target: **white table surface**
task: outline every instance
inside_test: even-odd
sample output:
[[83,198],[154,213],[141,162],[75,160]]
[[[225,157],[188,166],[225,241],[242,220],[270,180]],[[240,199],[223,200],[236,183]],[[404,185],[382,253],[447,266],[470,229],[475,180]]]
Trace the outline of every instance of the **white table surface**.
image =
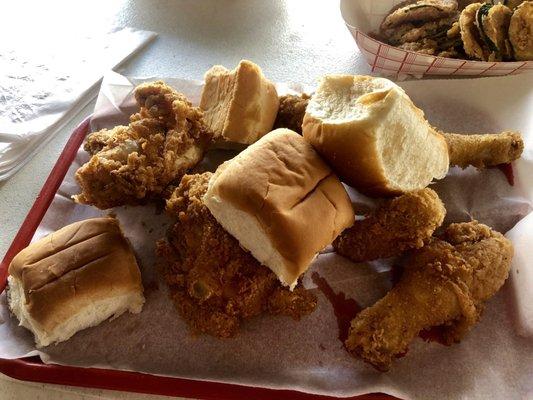
[[[0,32],[2,40],[17,40],[18,35],[37,35],[41,29],[61,29],[67,34],[74,32],[106,31],[112,28],[125,26],[154,31],[159,34],[157,39],[121,67],[118,72],[134,76],[178,77],[182,78],[201,79],[205,71],[214,64],[221,64],[232,68],[244,57],[260,65],[267,77],[275,81],[292,81],[310,84],[316,82],[316,78],[326,73],[370,73],[369,69],[342,20],[338,0],[166,0],[61,2],[55,1],[17,1],[2,2]],[[11,179],[0,184],[0,256],[5,253],[72,131],[93,109],[94,101],[86,107],[36,156]],[[15,381],[0,374],[0,400],[15,399],[158,399],[167,397],[139,395],[91,389],[82,389]]]

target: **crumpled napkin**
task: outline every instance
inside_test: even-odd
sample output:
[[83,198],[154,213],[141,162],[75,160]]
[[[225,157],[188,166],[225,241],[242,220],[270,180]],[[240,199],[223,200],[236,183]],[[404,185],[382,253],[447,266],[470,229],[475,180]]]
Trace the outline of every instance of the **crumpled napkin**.
[[0,54],[0,102],[0,181],[9,178],[19,169],[70,119],[94,98],[93,89],[107,71],[117,66],[156,36],[154,32],[124,28],[110,32],[79,37],[75,35],[62,35],[60,40],[50,40],[46,48],[26,42],[22,44],[16,41],[3,44]]

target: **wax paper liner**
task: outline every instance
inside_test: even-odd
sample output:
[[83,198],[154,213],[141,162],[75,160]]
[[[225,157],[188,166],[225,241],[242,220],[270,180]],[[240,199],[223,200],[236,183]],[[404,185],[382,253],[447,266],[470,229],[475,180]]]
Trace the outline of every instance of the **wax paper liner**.
[[[532,390],[533,343],[516,327],[517,312],[515,287],[508,284],[488,303],[481,320],[460,344],[449,347],[414,339],[407,355],[396,362],[388,373],[381,373],[347,353],[338,339],[337,323],[331,306],[311,280],[312,273],[319,273],[336,292],[343,292],[364,307],[371,305],[390,289],[390,260],[356,265],[328,250],[320,254],[304,277],[304,285],[318,295],[318,307],[314,313],[298,322],[285,317],[259,316],[244,323],[238,336],[232,339],[222,340],[206,336],[193,337],[176,311],[154,269],[154,244],[173,221],[152,205],[114,209],[135,249],[141,267],[147,302],[139,315],[128,314],[78,333],[67,342],[36,350],[30,333],[17,325],[16,319],[9,315],[4,294],[0,299],[0,357],[11,358],[37,353],[46,363],[131,370],[154,374],[341,396],[350,396],[370,392],[383,392],[407,399],[450,399],[523,398]],[[477,219],[505,233],[531,211],[533,198],[531,176],[533,161],[532,108],[531,81],[510,77],[459,81],[414,81],[401,84],[416,103],[424,109],[430,122],[446,131],[493,132],[505,129],[519,129],[523,131],[527,145],[522,159],[514,164],[515,186],[510,187],[500,170],[452,169],[446,178],[432,186],[439,193],[448,211],[446,222]],[[33,239],[38,238],[71,222],[104,214],[95,208],[73,204],[69,197],[79,190],[73,178],[74,172],[89,156],[81,149]],[[128,114],[136,110],[131,95],[133,84],[141,81],[110,73],[104,80],[93,119],[93,129],[127,122]],[[169,82],[197,103],[202,83],[168,78]],[[211,169],[234,153],[219,150],[209,153],[201,167]],[[374,202],[350,189],[350,195],[359,213],[373,206]],[[529,270],[530,254],[521,253],[524,264],[515,264],[512,268]],[[280,85],[280,93],[291,88],[296,91],[312,89],[296,85]],[[520,251],[532,253],[531,246]]]

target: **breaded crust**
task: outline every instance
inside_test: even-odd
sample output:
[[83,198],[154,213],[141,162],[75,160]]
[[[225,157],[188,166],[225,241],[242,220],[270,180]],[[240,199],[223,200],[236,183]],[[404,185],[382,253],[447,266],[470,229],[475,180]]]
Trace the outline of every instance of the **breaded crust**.
[[442,224],[446,211],[442,202],[435,191],[427,188],[405,194],[388,201],[382,206],[362,220],[356,221],[353,226],[344,231],[333,243],[336,252],[355,262],[363,262],[397,255],[407,250],[422,247],[430,238],[435,230]]

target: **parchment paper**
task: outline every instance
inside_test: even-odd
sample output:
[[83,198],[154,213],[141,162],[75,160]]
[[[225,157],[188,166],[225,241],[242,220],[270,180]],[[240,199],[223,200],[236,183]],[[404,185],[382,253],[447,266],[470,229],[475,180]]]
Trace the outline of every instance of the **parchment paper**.
[[[533,342],[516,334],[514,292],[508,283],[487,305],[481,321],[460,344],[449,347],[414,339],[407,356],[397,361],[389,373],[380,373],[360,360],[350,357],[337,338],[337,325],[331,306],[321,293],[316,291],[319,301],[317,311],[299,322],[283,317],[261,316],[244,323],[240,333],[235,339],[219,340],[208,336],[192,337],[167,297],[166,289],[154,272],[154,241],[163,236],[171,221],[152,206],[139,207],[122,207],[114,209],[139,257],[147,301],[141,315],[128,314],[77,334],[67,342],[35,351],[30,333],[17,326],[17,321],[7,311],[5,293],[0,298],[0,357],[8,358],[37,353],[47,363],[132,370],[164,375],[286,389],[341,396],[350,396],[370,392],[383,392],[407,399],[448,399],[527,398],[533,395]],[[516,185],[512,188],[499,170],[452,169],[447,177],[433,186],[444,201],[448,212],[446,222],[476,219],[501,231],[507,231],[532,210],[533,135],[532,98],[533,80],[521,77],[452,81],[420,81],[401,84],[416,103],[426,111],[429,121],[445,131],[493,132],[505,129],[517,129],[523,132],[527,145],[522,159],[514,164]],[[378,262],[356,265],[327,250],[313,264],[303,283],[309,288],[315,288],[309,277],[313,271],[318,271],[336,291],[343,291],[363,306],[370,306],[391,288],[388,262]],[[74,171],[89,158],[81,149],[35,236],[40,237],[71,222],[105,214],[93,208],[74,204],[69,197],[79,191],[73,179]],[[111,73],[104,80],[95,111],[94,129],[125,121],[132,110],[131,92],[133,86],[128,79]],[[165,79],[197,102],[201,88],[200,82]],[[351,190],[350,195],[360,211],[375,203]],[[530,270],[531,249],[521,247],[523,263],[512,268]],[[209,153],[204,168],[223,158],[223,152]],[[299,89],[297,85],[284,85],[282,90]]]

